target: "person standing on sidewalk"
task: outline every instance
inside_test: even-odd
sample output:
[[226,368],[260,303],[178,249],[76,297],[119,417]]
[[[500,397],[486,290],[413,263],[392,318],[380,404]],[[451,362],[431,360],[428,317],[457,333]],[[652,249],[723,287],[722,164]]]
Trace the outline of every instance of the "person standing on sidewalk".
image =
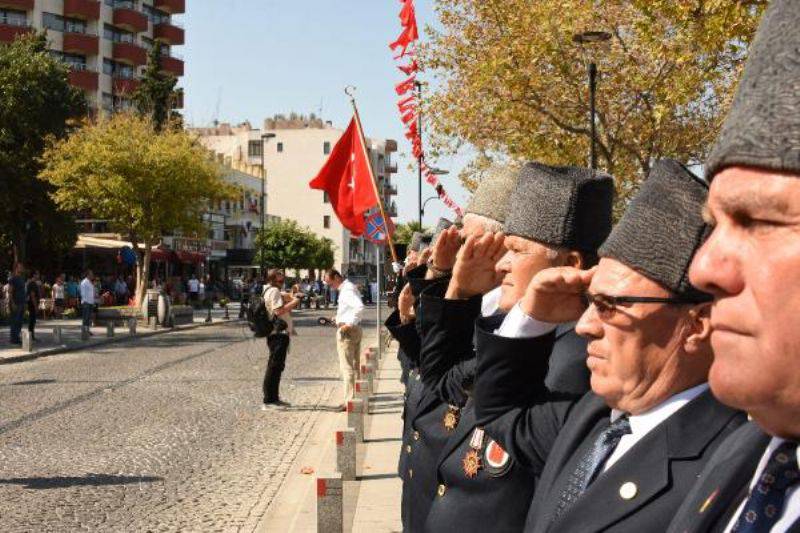
[[355,381],[360,378],[360,351],[362,335],[362,330],[360,326],[361,316],[364,306],[356,286],[350,281],[346,279],[335,269],[331,269],[326,274],[326,281],[330,287],[338,292],[338,303],[336,319],[337,329],[337,349],[343,382],[344,394],[344,401],[341,408],[352,398],[355,386]]
[[92,319],[92,314],[94,310],[95,302],[95,289],[93,281],[93,273],[91,270],[87,270],[84,278],[80,284],[79,289],[81,301],[82,321],[82,327],[87,331],[88,335],[92,335],[91,331]]
[[26,302],[28,313],[28,330],[30,334],[31,340],[35,340],[35,329],[40,298],[39,276],[39,272],[33,272],[30,277],[26,285],[25,293],[26,295]]
[[23,320],[25,305],[25,283],[22,275],[25,267],[20,263],[15,264],[13,272],[8,281],[9,285],[10,332],[10,340],[11,344],[21,345],[21,331]]
[[280,406],[288,406],[287,402],[282,401],[279,394],[280,382],[291,340],[290,334],[291,328],[291,311],[297,307],[301,301],[297,298],[293,298],[285,303],[281,290],[285,280],[284,272],[279,269],[271,269],[267,276],[267,282],[264,286],[263,297],[264,303],[270,318],[276,317],[281,319],[286,327],[281,328],[276,324],[275,328],[267,338],[269,357],[262,388],[263,392],[263,409]]

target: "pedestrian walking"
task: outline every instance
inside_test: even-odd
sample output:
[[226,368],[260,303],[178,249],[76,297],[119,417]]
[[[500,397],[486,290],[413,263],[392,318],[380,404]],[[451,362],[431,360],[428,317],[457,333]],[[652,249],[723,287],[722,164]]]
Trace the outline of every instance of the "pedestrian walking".
[[188,280],[187,287],[188,285],[189,298],[192,305],[194,306],[198,303],[199,287],[200,283],[195,274],[192,274],[192,277]]
[[58,276],[55,281],[52,288],[52,293],[54,301],[54,306],[53,311],[56,316],[62,316],[65,309],[66,301],[65,299],[66,295],[66,290],[63,279],[63,276]]
[[25,291],[28,314],[28,330],[30,334],[31,340],[35,340],[35,329],[39,304],[41,296],[39,281],[39,272],[33,272],[30,277],[26,285]]
[[10,332],[10,340],[11,344],[21,345],[21,330],[23,321],[25,304],[25,283],[23,278],[24,266],[20,263],[15,264],[13,272],[8,281],[9,285]]
[[128,301],[129,292],[128,291],[128,286],[121,274],[117,279],[114,286],[115,297],[117,305],[127,305]]
[[82,320],[82,326],[91,337],[92,314],[96,303],[93,271],[87,270],[83,279],[80,284],[79,289],[81,302]]
[[275,321],[275,328],[267,337],[269,357],[262,387],[263,395],[263,409],[279,406],[288,406],[288,403],[280,399],[280,382],[291,340],[290,334],[291,328],[291,313],[300,303],[300,299],[289,297],[286,302],[281,291],[285,280],[284,272],[279,269],[273,269],[268,272],[267,282],[264,286],[263,297],[264,303],[270,319],[279,318]]
[[335,269],[331,269],[326,274],[326,282],[338,295],[338,302],[336,320],[337,328],[337,349],[342,377],[344,393],[344,402],[339,408],[344,409],[346,402],[352,398],[356,380],[360,378],[360,351],[362,335],[362,330],[360,326],[361,316],[364,306],[356,286],[350,281],[346,279]]

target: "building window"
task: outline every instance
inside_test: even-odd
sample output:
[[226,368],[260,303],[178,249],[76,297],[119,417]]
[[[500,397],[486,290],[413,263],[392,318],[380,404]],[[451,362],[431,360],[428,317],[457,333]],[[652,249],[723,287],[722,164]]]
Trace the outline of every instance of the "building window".
[[87,34],[87,29],[86,22],[80,19],[68,18],[52,13],[44,12],[42,15],[42,20],[43,26],[47,29],[60,32],[74,33]]
[[330,199],[328,193],[324,191],[323,194],[323,203],[327,203],[326,204],[330,203]]
[[329,215],[325,215],[324,217],[323,215],[323,226],[325,229],[329,229],[330,227],[330,217]]
[[248,157],[259,157],[263,155],[263,145],[262,141],[258,140],[251,140],[248,144]]
[[135,68],[129,65],[122,64],[106,58],[103,58],[103,73],[117,78],[126,79],[135,79]]
[[170,23],[170,15],[147,4],[142,4],[142,11],[148,18],[152,24]]
[[132,33],[120,30],[113,26],[105,23],[103,31],[103,35],[104,39],[114,42],[136,43],[135,35]]
[[284,146],[282,142],[278,142],[277,145],[277,151],[278,153],[282,153],[284,148]]
[[0,9],[0,23],[7,25],[21,27],[27,27],[28,25],[26,13],[25,11],[18,11],[14,10]]
[[326,155],[330,154],[331,148],[330,142],[325,141],[323,145],[323,151],[325,155]]
[[102,92],[102,107],[105,111],[109,112],[113,112],[113,94]]

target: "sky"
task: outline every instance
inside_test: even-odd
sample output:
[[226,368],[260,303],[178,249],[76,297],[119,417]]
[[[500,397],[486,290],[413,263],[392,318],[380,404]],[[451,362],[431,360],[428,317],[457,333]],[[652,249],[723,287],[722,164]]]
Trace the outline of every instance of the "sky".
[[[404,77],[397,69],[388,45],[401,31],[398,16],[400,1],[391,0],[188,0],[186,13],[178,19],[186,28],[186,45],[179,49],[185,60],[185,76],[180,83],[186,90],[184,115],[187,125],[208,126],[215,120],[236,124],[248,120],[259,129],[264,118],[280,113],[315,113],[345,129],[353,111],[343,89],[349,84],[357,87],[356,96],[366,136],[398,140],[399,150],[395,157],[399,172],[392,177],[400,192],[396,198],[399,222],[417,219],[417,172],[409,167],[410,146],[403,136],[403,129],[397,112],[394,85]],[[464,205],[470,195],[461,187],[457,176],[464,163],[463,157],[438,159],[436,166],[450,171],[450,175],[440,177],[444,187],[460,205]],[[455,216],[436,198],[427,203],[424,224],[434,226],[439,216]],[[436,24],[432,0],[416,0],[419,25]],[[437,195],[427,183],[423,183],[423,200]]]

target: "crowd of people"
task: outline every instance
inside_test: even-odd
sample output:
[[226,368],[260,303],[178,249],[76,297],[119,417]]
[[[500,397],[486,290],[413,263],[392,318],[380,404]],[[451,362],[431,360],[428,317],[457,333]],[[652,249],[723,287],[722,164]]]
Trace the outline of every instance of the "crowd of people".
[[461,221],[442,223],[429,247],[415,234],[397,290],[397,308],[385,324],[397,342],[406,386],[403,441],[397,469],[403,481],[402,518],[404,531],[669,532],[800,532],[800,322],[800,59],[800,6],[794,0],[774,0],[767,10],[751,49],[735,100],[700,177],[676,160],[658,160],[617,224],[613,226],[614,177],[590,169],[530,162],[515,172],[495,171],[481,183]]

